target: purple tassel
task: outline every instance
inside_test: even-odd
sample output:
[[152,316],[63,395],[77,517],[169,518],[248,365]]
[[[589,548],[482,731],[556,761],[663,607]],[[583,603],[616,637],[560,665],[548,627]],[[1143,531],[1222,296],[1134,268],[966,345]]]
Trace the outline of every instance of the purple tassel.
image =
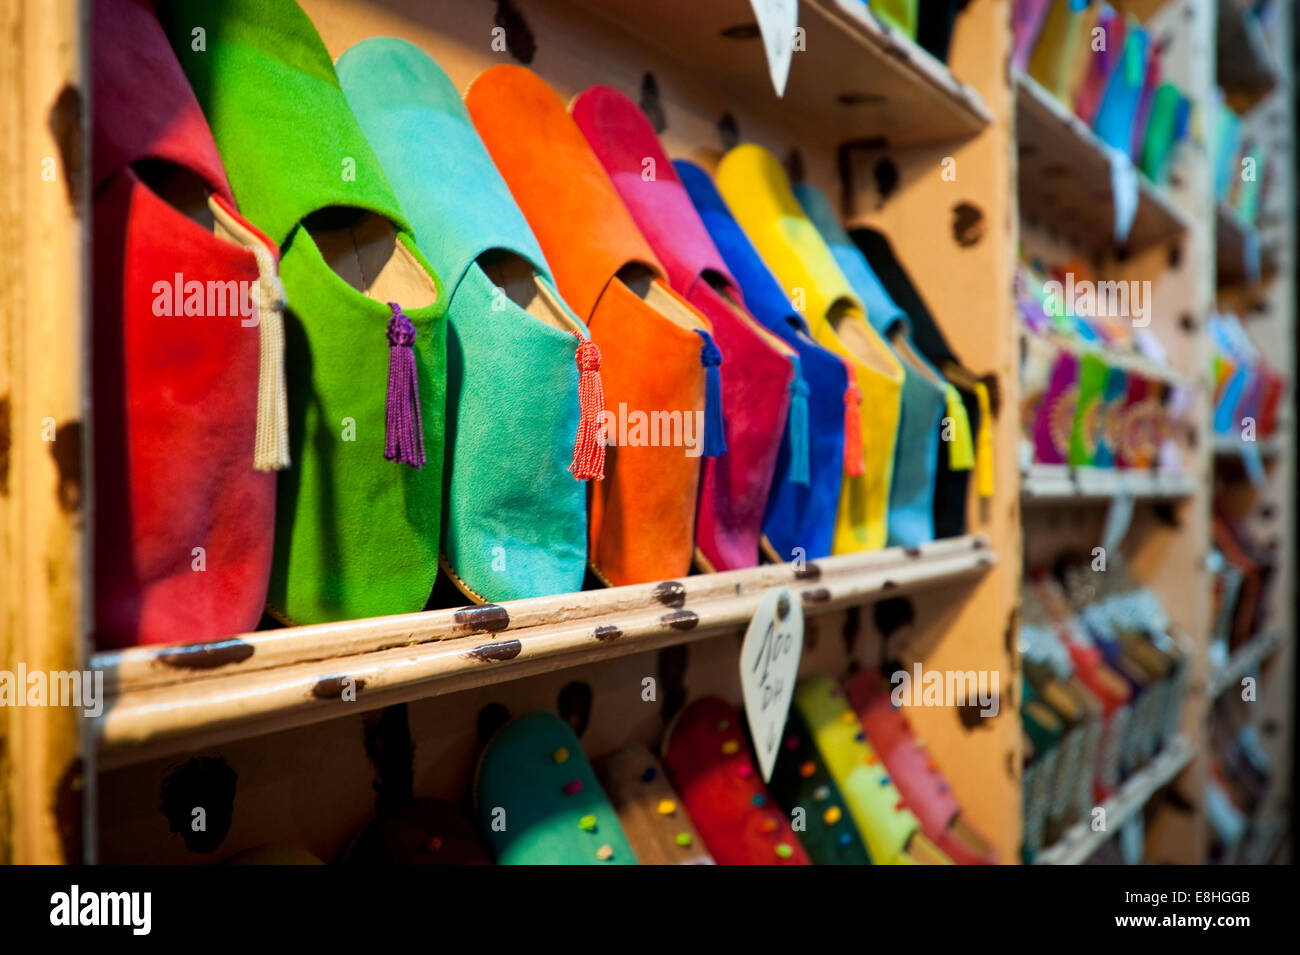
[[385,459],[407,464],[418,470],[422,469],[426,461],[422,429],[416,363],[413,348],[417,333],[414,326],[398,304],[390,302],[392,316],[387,327],[387,336],[390,347],[389,372],[386,401]]

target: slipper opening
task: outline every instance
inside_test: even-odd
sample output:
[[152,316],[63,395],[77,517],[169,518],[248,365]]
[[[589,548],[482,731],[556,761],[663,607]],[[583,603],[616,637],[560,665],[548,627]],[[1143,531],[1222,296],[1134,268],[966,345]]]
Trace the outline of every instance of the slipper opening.
[[828,311],[827,320],[845,347],[857,361],[861,362],[880,374],[892,379],[898,375],[899,370],[885,351],[885,346],[867,323],[860,307],[845,298],[833,303]]
[[207,231],[215,231],[216,222],[208,203],[213,191],[209,183],[192,170],[163,159],[142,159],[131,163],[130,167],[143,184],[160,199]]
[[656,312],[681,328],[690,331],[702,330],[710,331],[698,314],[669,292],[658,277],[649,267],[639,263],[630,263],[619,270],[616,277]]
[[380,302],[400,302],[405,309],[418,309],[433,305],[437,299],[437,288],[406,244],[399,240],[399,233],[391,221],[371,211],[350,207],[326,207],[303,219],[303,226],[310,235],[327,264],[340,278],[360,293]]
[[535,267],[529,261],[511,251],[498,249],[486,252],[479,256],[478,263],[488,278],[512,302],[528,315],[559,330],[586,338],[585,333],[571,317],[555,295],[540,280]]

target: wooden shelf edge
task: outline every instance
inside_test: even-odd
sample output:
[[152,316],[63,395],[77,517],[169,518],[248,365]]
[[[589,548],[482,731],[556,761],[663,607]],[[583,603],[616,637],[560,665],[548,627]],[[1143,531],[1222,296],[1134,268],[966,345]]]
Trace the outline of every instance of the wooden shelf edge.
[[1078,865],[1084,863],[1130,819],[1142,810],[1156,792],[1175,778],[1192,761],[1195,751],[1190,741],[1183,735],[1174,739],[1152,762],[1125,781],[1120,790],[1102,804],[1106,814],[1106,830],[1094,831],[1087,821],[1077,823],[1058,841],[1038,854],[1035,865]]
[[1231,687],[1238,684],[1242,678],[1253,672],[1280,647],[1280,636],[1273,632],[1267,632],[1252,638],[1232,654],[1226,665],[1212,669],[1210,677],[1210,687],[1211,699],[1218,699]]
[[[94,722],[102,768],[112,768],[381,707],[688,642],[745,627],[768,589],[788,585],[810,616],[981,574],[997,561],[985,535],[975,535],[909,548],[825,558],[799,568],[789,563],[642,585],[482,606],[253,633],[204,647],[147,647],[95,656],[91,665],[104,670],[107,700],[104,714]],[[355,687],[355,699],[343,699],[345,687]]]
[[1278,87],[1280,77],[1266,38],[1257,22],[1253,23],[1247,14],[1235,0],[1219,0],[1217,5],[1216,54],[1219,84],[1230,95],[1236,108],[1243,112],[1252,108]]
[[1022,473],[1021,484],[1022,504],[1059,501],[1100,500],[1112,499],[1126,493],[1135,498],[1159,500],[1187,497],[1195,493],[1195,482],[1191,476],[1184,474],[1166,474],[1154,471],[1135,471],[1094,468],[1071,468],[1065,465],[1034,465]]
[[[1027,147],[1040,147],[1041,143],[1032,142],[1025,130],[1032,128],[1033,123],[1025,121],[1034,116],[1039,123],[1063,130],[1074,143],[1065,142],[1057,137],[1051,137],[1054,149],[1074,154],[1076,163],[1080,157],[1090,157],[1097,171],[1087,182],[1078,181],[1076,192],[1087,196],[1101,190],[1110,197],[1110,160],[1107,148],[1097,135],[1076,115],[1027,74],[1015,70],[1013,80],[1016,89],[1017,127],[1018,144],[1022,151]],[[1127,245],[1130,251],[1138,251],[1190,230],[1190,219],[1163,188],[1156,186],[1138,169],[1138,206]],[[1032,205],[1033,191],[1021,187],[1022,203],[1027,197]],[[1066,188],[1058,183],[1051,191],[1058,195]],[[1109,232],[1103,245],[1114,244]],[[1113,198],[1108,198],[1107,205],[1113,209]]]

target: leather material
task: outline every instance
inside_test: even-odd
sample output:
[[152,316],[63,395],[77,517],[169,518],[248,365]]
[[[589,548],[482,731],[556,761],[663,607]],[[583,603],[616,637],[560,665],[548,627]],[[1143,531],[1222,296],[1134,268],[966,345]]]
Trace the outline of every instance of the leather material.
[[884,764],[863,731],[862,725],[849,705],[842,689],[829,676],[817,675],[802,680],[796,690],[794,705],[811,733],[823,760],[848,804],[849,811],[875,864],[909,864],[908,848],[922,830],[918,818],[903,805],[902,795],[887,773]]
[[665,267],[671,286],[708,319],[716,342],[725,357],[721,370],[727,452],[704,462],[695,541],[710,568],[723,571],[757,565],[762,522],[787,421],[796,365],[794,351],[769,334],[744,310],[741,292],[704,226],[651,124],[635,102],[610,87],[591,87],[572,100],[570,111],[647,241]]
[[684,806],[713,858],[721,865],[810,865],[810,860],[791,827],[787,816],[769,795],[753,761],[745,737],[742,713],[718,697],[705,697],[689,703],[669,724],[662,747],[663,761]]
[[1013,33],[1012,54],[1012,66],[1016,69],[1023,71],[1027,70],[1031,55],[1043,25],[1051,0],[1015,0],[1012,10],[1012,29]]
[[1096,118],[1108,85],[1114,72],[1119,67],[1127,33],[1127,22],[1124,16],[1103,3],[1100,10],[1096,28],[1105,31],[1106,48],[1087,57],[1088,65],[1079,86],[1074,104],[1074,111],[1085,124],[1092,125]]
[[[541,249],[477,134],[457,89],[434,61],[412,44],[392,38],[370,38],[342,53],[337,64],[340,83],[413,227],[416,243],[445,282],[449,296],[447,429],[441,552],[455,582],[475,599],[496,602],[581,590],[587,559],[586,486],[570,472],[579,420],[577,346],[588,335],[585,325],[562,304]],[[502,260],[504,252],[522,259],[528,294],[553,302],[554,318],[535,317],[489,277],[483,266]]]
[[646,747],[638,743],[630,743],[613,753],[596,761],[594,767],[605,791],[619,816],[621,826],[642,865],[710,865],[714,863],[659,761]]
[[793,309],[783,289],[733,216],[710,177],[701,167],[680,159],[674,165],[711,238],[743,294],[746,306],[757,320],[797,352],[803,380],[808,388],[808,436],[809,482],[798,481],[791,478],[792,453],[790,428],[786,430],[776,465],[774,483],[763,520],[763,533],[775,554],[780,560],[815,559],[831,555],[844,468],[844,401],[849,378],[844,360],[814,341],[805,319]]
[[[141,0],[96,0],[94,9],[99,26],[92,61],[94,185],[92,371],[95,420],[94,465],[96,505],[93,510],[95,643],[102,649],[180,642],[206,642],[256,628],[264,606],[273,539],[275,476],[254,470],[260,334],[237,313],[190,315],[175,310],[173,283],[239,282],[255,288],[260,275],[253,252],[202,227],[154,193],[132,164],[159,160],[192,172],[242,225],[206,121],[149,5]],[[275,256],[275,246],[259,234],[255,238]]]
[[1068,444],[1067,461],[1071,467],[1080,467],[1092,464],[1101,442],[1101,432],[1105,422],[1105,406],[1104,393],[1109,370],[1101,356],[1086,351],[1081,357],[1079,365],[1076,406]]
[[953,829],[961,810],[948,784],[913,732],[903,713],[893,707],[888,683],[877,671],[859,670],[846,681],[844,690],[871,743],[883,760],[891,779],[919,820],[926,835],[958,864],[996,864],[997,859],[981,836],[975,845],[957,837]]
[[[844,230],[825,195],[811,184],[796,184],[794,192],[810,221],[814,224],[858,297],[865,305],[868,319],[882,339],[891,343],[891,354],[905,368],[888,519],[888,543],[892,546],[912,547],[934,540],[934,496],[942,423],[946,409],[946,382],[911,342],[909,316],[889,295],[863,255]],[[954,443],[973,443],[965,415],[953,419]]]
[[898,29],[910,38],[915,39],[917,30],[917,14],[918,0],[864,0],[878,17],[888,25]]
[[[664,271],[613,188],[603,168],[556,93],[532,72],[517,66],[497,66],[480,75],[470,86],[465,101],[476,127],[551,264],[560,294],[587,324],[602,353],[601,371],[608,413],[630,420],[630,413],[675,412],[702,422],[705,406],[705,371],[701,364],[700,338],[691,328],[709,329],[708,323],[663,282]],[[589,488],[589,560],[598,577],[614,585],[650,582],[684,575],[690,568],[700,463],[689,447],[622,444],[608,449],[605,479]],[[630,267],[652,277],[644,300],[623,279]]]
[[1039,406],[1034,426],[1034,460],[1043,464],[1066,464],[1077,407],[1080,358],[1073,352],[1062,349],[1057,353],[1046,389]]
[[804,814],[805,828],[799,836],[814,865],[868,865],[871,861],[844,799],[817,747],[811,732],[797,709],[792,708],[788,716],[781,745],[769,784],[770,792],[789,815],[798,810]]
[[[282,617],[302,624],[423,610],[436,576],[440,524],[445,370],[446,297],[438,279],[416,248],[406,219],[343,95],[324,44],[303,11],[290,0],[201,0],[163,3],[159,15],[208,118],[241,209],[282,249],[281,274],[288,300],[285,325],[291,468],[277,482],[276,540],[268,603]],[[427,461],[422,470],[385,460],[386,387],[390,362],[388,296],[371,297],[332,269],[317,242],[326,226],[303,224],[313,214],[333,206],[365,211],[389,238],[384,262],[357,259],[360,281],[373,281],[395,264],[402,277],[392,284],[409,300],[400,303],[417,332],[413,348]],[[201,24],[207,31],[206,50],[192,50],[192,30]],[[354,160],[355,177],[343,176],[339,156]],[[357,233],[343,233],[350,244],[359,242]]]
[[1051,0],[1028,64],[1027,73],[1058,100],[1066,101],[1071,81],[1075,73],[1075,58],[1081,55],[1080,37],[1089,15],[1086,0]]
[[837,554],[885,547],[887,537],[887,517],[904,375],[903,369],[867,321],[865,311],[815,228],[801,209],[780,162],[762,147],[746,143],[733,149],[721,160],[716,177],[718,188],[740,223],[796,305],[802,303],[815,340],[850,362],[863,397],[859,411],[865,473],[855,474],[856,466],[846,471],[842,486],[834,548]]
[[[951,387],[955,388],[965,411],[965,425],[960,420],[960,414],[954,416],[955,428],[968,431],[975,447],[975,467],[969,468],[954,460],[947,447],[939,445],[935,482],[935,536],[942,538],[966,534],[968,502],[973,477],[979,496],[991,497],[993,493],[993,427],[989,389],[980,377],[965,367],[952,349],[924,299],[911,280],[884,233],[873,228],[859,227],[850,230],[850,237],[865,258],[888,295],[906,314],[909,320],[911,341],[931,365],[947,377]],[[954,439],[962,436],[955,430]]]
[[538,712],[511,721],[490,739],[480,757],[474,781],[474,805],[480,831],[485,834],[498,865],[635,865],[639,863],[624,833],[616,813],[602,789],[573,730],[556,715]]
[[1122,430],[1124,405],[1127,393],[1127,375],[1121,368],[1111,367],[1107,371],[1101,399],[1096,430],[1098,438],[1096,449],[1091,462],[1094,467],[1113,467],[1116,463],[1116,452]]
[[1126,154],[1130,153],[1134,125],[1147,73],[1147,67],[1151,51],[1150,37],[1134,18],[1130,18],[1125,34],[1125,41],[1116,67],[1111,74],[1094,122],[1094,130],[1104,143]]

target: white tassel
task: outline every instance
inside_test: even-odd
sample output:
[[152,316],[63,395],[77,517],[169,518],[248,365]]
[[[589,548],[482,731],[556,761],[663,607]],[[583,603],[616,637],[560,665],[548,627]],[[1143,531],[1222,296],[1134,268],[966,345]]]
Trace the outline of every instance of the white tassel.
[[247,245],[257,260],[259,278],[254,295],[254,306],[257,310],[259,331],[259,373],[254,468],[259,471],[283,470],[290,466],[287,405],[287,389],[284,365],[285,338],[283,313],[286,305],[286,295],[272,255],[261,243]]

